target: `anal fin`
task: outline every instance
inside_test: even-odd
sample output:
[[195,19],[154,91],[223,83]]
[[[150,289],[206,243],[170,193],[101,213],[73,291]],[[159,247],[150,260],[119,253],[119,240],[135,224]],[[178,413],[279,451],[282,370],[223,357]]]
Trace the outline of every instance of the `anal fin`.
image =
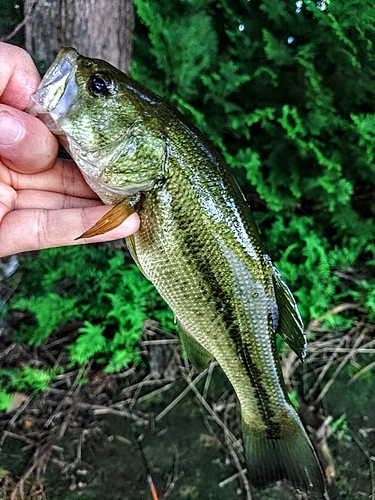
[[146,273],[142,267],[139,260],[136,249],[135,240],[134,235],[131,235],[125,238],[127,246],[128,249],[131,256],[139,269],[146,278],[149,279]]
[[212,357],[208,350],[204,347],[185,329],[181,323],[177,319],[179,337],[189,359],[195,368],[200,372],[206,368],[210,361]]

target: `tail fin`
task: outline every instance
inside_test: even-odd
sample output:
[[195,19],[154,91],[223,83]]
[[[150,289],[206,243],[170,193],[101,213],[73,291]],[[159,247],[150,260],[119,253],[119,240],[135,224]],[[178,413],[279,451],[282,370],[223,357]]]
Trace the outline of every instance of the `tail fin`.
[[310,500],[322,500],[325,496],[325,482],[322,471],[312,445],[297,416],[293,419],[288,415],[287,424],[284,429],[282,425],[279,439],[271,438],[267,435],[266,429],[252,428],[243,421],[243,435],[250,482],[256,487],[263,487],[279,480],[287,480],[295,487],[308,493]]

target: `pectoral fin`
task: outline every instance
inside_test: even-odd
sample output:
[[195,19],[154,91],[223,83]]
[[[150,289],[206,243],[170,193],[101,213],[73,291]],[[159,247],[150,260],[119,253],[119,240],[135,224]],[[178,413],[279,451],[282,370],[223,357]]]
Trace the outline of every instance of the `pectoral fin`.
[[80,236],[74,239],[77,240],[83,238],[90,238],[99,235],[103,234],[119,226],[123,222],[131,215],[137,211],[137,204],[132,204],[129,198],[127,198],[122,201],[116,205],[107,213],[92,227],[85,232]]
[[193,365],[198,371],[202,371],[206,368],[212,357],[212,355],[190,334],[187,331],[181,324],[178,320],[178,331],[181,342],[184,348],[189,359]]
[[279,323],[277,332],[279,333],[290,347],[298,356],[302,360],[304,359],[306,352],[306,338],[304,334],[304,326],[294,298],[288,287],[280,276],[276,269],[273,277],[276,299],[279,311]]

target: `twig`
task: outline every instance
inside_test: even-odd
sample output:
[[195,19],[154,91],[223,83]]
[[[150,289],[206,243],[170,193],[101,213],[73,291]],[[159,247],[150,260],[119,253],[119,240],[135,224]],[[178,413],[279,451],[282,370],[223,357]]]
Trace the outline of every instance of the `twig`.
[[[349,330],[351,331],[341,339],[333,338],[329,341],[324,338],[322,340],[313,342],[309,346],[309,359],[313,357],[316,358],[312,354],[320,356],[322,352],[327,353],[331,352],[346,353],[350,352],[352,349],[352,347],[338,347],[342,344],[342,340],[346,340],[350,339],[350,335],[353,330]],[[370,354],[375,352],[375,349],[369,348],[375,344],[375,338],[363,344],[361,347],[357,347],[355,352],[358,353]],[[366,334],[370,329],[371,325],[366,325]],[[355,327],[356,330],[359,327]],[[362,324],[358,326],[363,326]]]
[[207,376],[203,390],[202,395],[205,400],[206,400],[208,391],[210,385],[213,372],[213,371],[215,367],[218,363],[215,361],[211,361],[208,367],[208,372]]
[[129,409],[132,410],[137,401],[138,395],[139,397],[140,392],[145,384],[143,382],[147,383],[146,382],[150,379],[151,376],[152,375],[148,374],[143,381],[139,384],[133,397],[131,403],[130,401]]
[[35,2],[31,10],[24,18],[9,34],[5,36],[0,39],[0,42],[6,42],[12,39],[25,25],[29,20],[31,17],[33,13],[33,11],[37,2]]
[[359,372],[358,372],[354,375],[353,375],[348,383],[348,385],[350,385],[362,375],[369,370],[371,370],[374,366],[375,368],[375,361],[362,368]]
[[79,462],[81,462],[82,458],[82,448],[84,441],[84,434],[85,433],[81,432],[77,446],[77,455],[76,460]]
[[145,454],[141,440],[141,438],[139,434],[136,426],[133,422],[131,426],[136,438],[136,441],[138,445],[147,475],[147,480],[153,499],[154,500],[159,500],[158,494],[153,481],[151,472],[147,458]]
[[15,423],[20,414],[24,411],[29,404],[33,397],[31,394],[24,402],[20,407],[15,414],[11,419],[8,424],[12,427]]
[[250,485],[246,475],[247,469],[243,469],[241,465],[240,461],[233,447],[229,447],[229,449],[235,463],[243,483],[246,493],[246,500],[252,500],[251,490],[250,489]]
[[192,385],[191,388],[195,394],[202,405],[206,410],[212,417],[217,424],[225,431],[232,442],[232,446],[236,446],[237,448],[241,449],[241,446],[238,440],[222,421],[218,416],[216,413],[202,396],[196,387]]
[[[328,363],[325,364],[318,377],[314,384],[311,388],[307,394],[306,398],[308,399],[311,398],[315,391],[319,386],[322,380],[329,369],[338,355],[337,350],[335,350],[330,358]],[[345,337],[341,339],[340,340],[340,347],[345,341]]]
[[157,345],[174,344],[178,344],[180,343],[179,339],[161,339],[157,340],[149,340],[141,341],[140,344],[143,345]]
[[25,499],[24,488],[25,483],[34,471],[37,471],[37,482],[39,482],[39,476],[41,471],[47,464],[51,454],[52,450],[52,438],[45,444],[37,448],[33,456],[32,460],[32,464],[29,468],[23,475],[17,483],[11,494],[11,500],[17,500],[19,497],[21,500]]
[[165,493],[164,493],[162,498],[163,500],[168,497],[171,492],[175,486],[178,479],[179,459],[179,455],[177,450],[176,449],[175,458],[173,469],[173,476],[171,480],[170,478],[170,474],[167,481],[167,485]]
[[1,447],[4,443],[6,438],[9,437],[21,440],[29,444],[34,444],[34,442],[28,438],[24,437],[26,436],[19,435],[15,433],[8,431],[3,430],[2,436],[0,440],[0,445]]
[[[51,348],[61,344],[64,343],[69,343],[71,340],[71,336],[69,335],[64,336],[66,337],[59,338],[53,341],[47,343],[45,347],[48,349],[52,349]],[[82,325],[81,321],[77,323],[80,325]],[[75,331],[73,328],[72,331]]]
[[145,395],[137,399],[137,401],[138,403],[143,402],[147,400],[168,390],[176,385],[176,381],[173,381],[160,388]]
[[[330,353],[345,354],[349,352],[353,352],[351,347],[343,348],[345,347],[326,346],[326,348],[322,342],[322,345],[312,347],[310,350],[310,353],[317,351],[320,356],[321,353],[323,348],[326,354]],[[369,349],[365,347],[361,347],[356,349],[355,354],[375,354],[375,349]],[[370,343],[373,344],[375,341],[374,341]]]
[[130,375],[134,374],[136,370],[136,368],[134,367],[131,368],[123,372],[120,372],[116,374],[116,377],[121,379],[122,378],[126,378]]
[[331,386],[339,373],[348,361],[355,351],[356,347],[360,344],[366,333],[367,333],[365,328],[356,340],[352,348],[349,353],[345,356],[333,374],[330,378],[321,392],[318,396],[316,400],[317,404],[325,395],[328,391]]
[[247,469],[241,469],[240,471],[234,474],[228,478],[224,480],[219,483],[218,484],[219,487],[223,487],[237,479],[239,477],[247,473]]
[[116,410],[112,408],[104,407],[95,407],[95,405],[92,405],[80,403],[77,406],[82,407],[94,409],[93,410],[94,415],[98,415],[109,414],[125,417],[132,420],[137,421],[138,424],[142,425],[146,425],[149,423],[148,420],[141,417],[136,416],[133,412],[122,410]]
[[159,421],[175,406],[187,395],[190,390],[194,389],[196,384],[207,374],[208,369],[207,368],[195,378],[194,381],[190,381],[188,387],[187,387],[161,412],[155,417],[155,422]]
[[7,358],[9,353],[18,345],[16,343],[12,343],[10,346],[0,353],[0,361],[3,358]]
[[318,318],[315,319],[310,322],[307,327],[304,333],[308,333],[317,330],[322,322],[328,317],[333,315],[338,314],[346,310],[351,309],[360,310],[360,309],[357,304],[351,303],[342,303],[328,311]]
[[[233,407],[234,403],[228,403],[225,408],[224,415],[224,426],[225,424],[224,432],[225,440],[230,453],[236,465],[238,472],[235,476],[237,477],[241,477],[244,487],[246,491],[247,500],[251,500],[251,492],[249,482],[246,475],[247,469],[243,469],[238,455],[240,450],[235,450],[230,440],[231,434],[228,427],[226,423],[229,417],[229,410]],[[234,394],[231,397],[232,401],[234,398]],[[243,456],[242,459],[243,462]]]
[[350,430],[350,428],[347,429],[349,433],[353,438],[359,447],[365,455],[369,461],[370,473],[372,489],[371,496],[371,500],[375,500],[375,474],[374,465],[375,457],[370,455],[369,451],[368,451],[359,439],[355,433]]
[[79,383],[83,376],[86,372],[88,366],[87,364],[83,366],[82,367],[77,374],[76,378],[68,392],[61,402],[59,404],[55,410],[45,424],[44,427],[47,428],[51,425],[53,421],[61,409],[66,403],[75,390],[79,385]]
[[[121,390],[121,395],[126,395],[134,390],[137,391],[141,385],[141,388],[148,386],[159,385],[166,382],[171,383],[170,379],[152,379],[146,378],[142,380],[142,381],[127,387]],[[126,400],[115,404],[130,404],[128,403],[134,399],[132,398],[128,400]],[[139,399],[136,400],[139,401],[145,396],[143,396]],[[173,381],[174,384],[177,381]]]

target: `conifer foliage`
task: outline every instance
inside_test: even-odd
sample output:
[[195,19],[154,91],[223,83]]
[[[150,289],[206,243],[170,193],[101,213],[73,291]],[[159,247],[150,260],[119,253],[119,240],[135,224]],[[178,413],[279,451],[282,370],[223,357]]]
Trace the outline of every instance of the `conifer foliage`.
[[[254,0],[228,1],[178,0],[172,3],[167,0],[135,0],[138,17],[132,73],[135,78],[173,102],[215,143],[236,175],[253,209],[271,254],[296,294],[305,320],[320,314],[339,301],[352,296],[364,302],[375,286],[371,278],[375,261],[374,195],[375,97],[374,75],[375,5],[368,1]],[[366,283],[341,280],[336,276],[354,270],[365,272]]]

